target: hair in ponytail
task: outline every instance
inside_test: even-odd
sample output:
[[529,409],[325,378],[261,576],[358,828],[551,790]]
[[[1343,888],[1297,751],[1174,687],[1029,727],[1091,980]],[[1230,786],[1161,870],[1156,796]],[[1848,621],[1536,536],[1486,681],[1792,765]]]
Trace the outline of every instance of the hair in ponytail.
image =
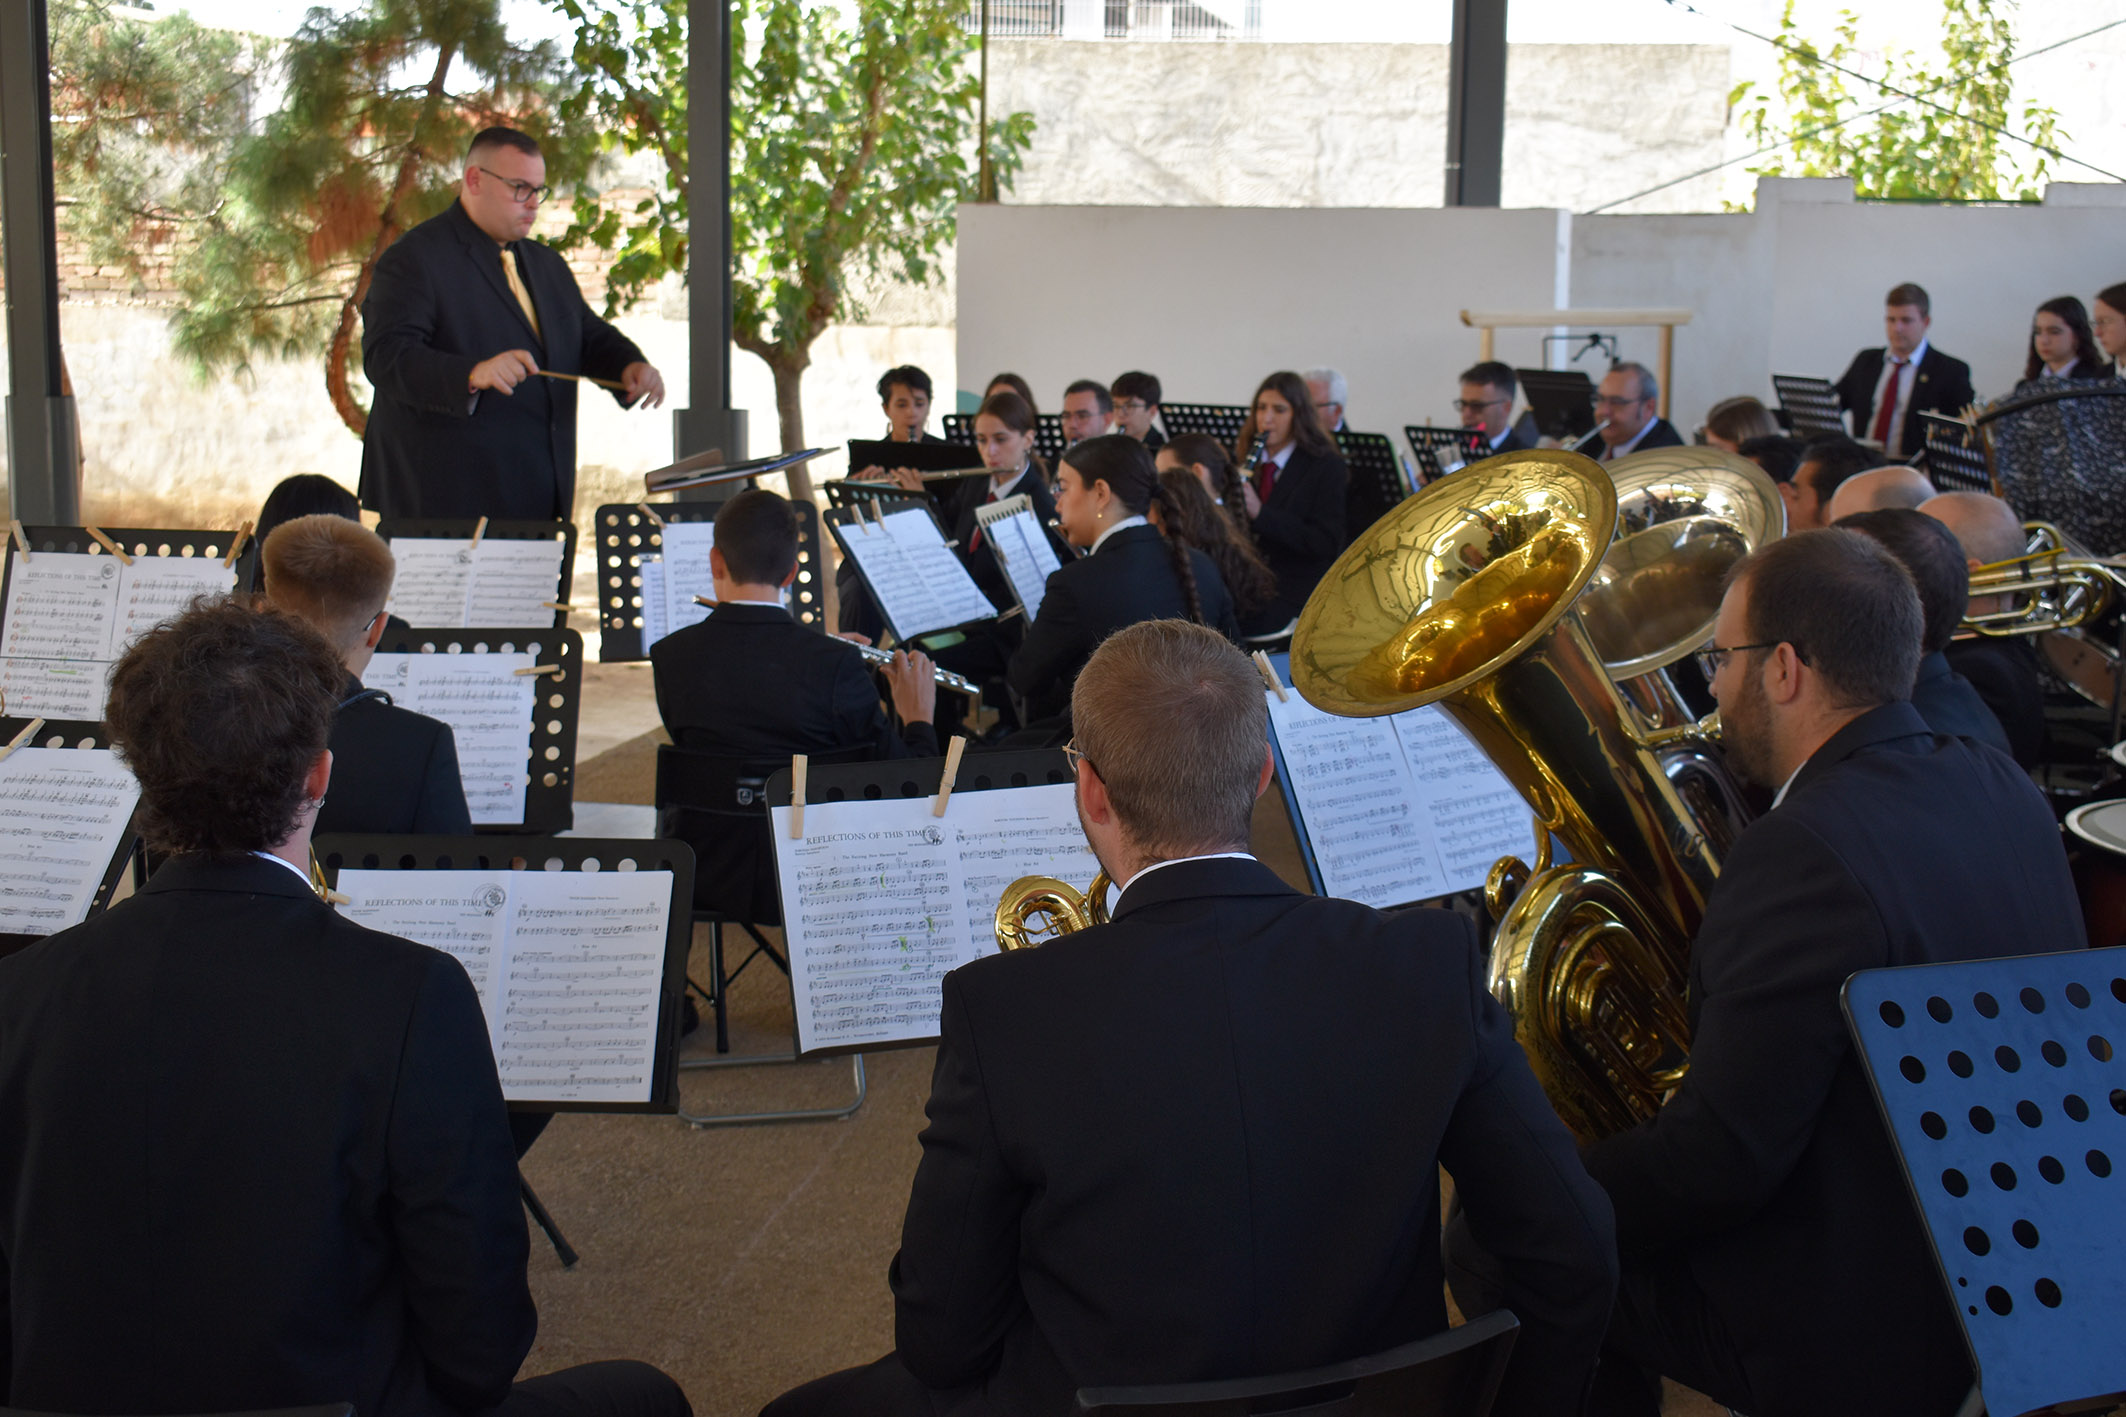
[[1251,547],[1254,543],[1254,533],[1247,514],[1241,471],[1222,444],[1206,433],[1181,434],[1166,445],[1185,465],[1202,467],[1209,475],[1222,511],[1234,529],[1236,538]]
[[[1105,481],[1116,499],[1129,515],[1146,516],[1156,505],[1163,521],[1174,515],[1160,482],[1151,452],[1135,439],[1121,434],[1108,434],[1086,439],[1068,449],[1062,460],[1074,469],[1087,487]],[[1200,594],[1190,560],[1189,546],[1177,535],[1162,531],[1175,577],[1181,589],[1190,620],[1205,624]]]
[[1165,500],[1162,510],[1162,528],[1170,539],[1178,539],[1202,552],[1217,568],[1238,613],[1247,616],[1269,604],[1277,594],[1276,578],[1254,545],[1240,537],[1191,469],[1177,468],[1159,473]]

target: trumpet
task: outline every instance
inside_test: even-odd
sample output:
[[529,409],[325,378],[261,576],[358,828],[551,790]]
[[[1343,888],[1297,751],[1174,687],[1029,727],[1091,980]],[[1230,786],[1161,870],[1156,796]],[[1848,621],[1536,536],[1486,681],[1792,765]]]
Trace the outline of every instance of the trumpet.
[[1005,890],[995,911],[994,929],[999,949],[1006,952],[1036,946],[1045,940],[1109,921],[1106,897],[1112,883],[1103,868],[1083,894],[1066,882],[1050,876],[1027,876],[1014,881]]
[[[933,677],[939,686],[978,700],[982,691],[979,686],[963,676],[943,668],[933,666]],[[865,660],[876,665],[888,666],[893,662],[894,652],[881,648],[849,642]]]

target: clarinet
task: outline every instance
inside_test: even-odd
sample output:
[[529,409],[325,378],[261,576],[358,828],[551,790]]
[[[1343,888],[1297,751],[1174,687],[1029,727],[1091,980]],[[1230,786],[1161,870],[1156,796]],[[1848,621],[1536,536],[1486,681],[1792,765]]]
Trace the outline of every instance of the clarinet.
[[1255,436],[1249,451],[1243,462],[1243,479],[1248,482],[1252,482],[1266,458],[1267,448],[1267,435],[1259,431]]

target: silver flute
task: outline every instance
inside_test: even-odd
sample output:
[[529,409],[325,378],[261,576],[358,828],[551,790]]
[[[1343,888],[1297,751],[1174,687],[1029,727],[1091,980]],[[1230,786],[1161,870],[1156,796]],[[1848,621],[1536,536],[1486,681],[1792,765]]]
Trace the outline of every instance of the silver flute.
[[[933,676],[938,686],[978,699],[981,691],[978,685],[957,673],[933,665]],[[869,662],[882,666],[891,665],[893,658],[893,651],[848,641]]]

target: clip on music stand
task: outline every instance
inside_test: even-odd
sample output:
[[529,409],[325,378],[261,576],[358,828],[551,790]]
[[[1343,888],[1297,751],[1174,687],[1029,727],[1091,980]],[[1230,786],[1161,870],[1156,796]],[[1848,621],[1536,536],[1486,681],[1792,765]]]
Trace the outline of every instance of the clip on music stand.
[[481,834],[512,835],[554,833],[570,829],[573,821],[572,795],[583,664],[581,634],[572,630],[487,628],[441,630],[418,628],[388,632],[377,647],[379,653],[435,654],[532,653],[536,664],[560,664],[560,673],[536,676],[523,821],[516,823],[479,824],[474,830]]
[[1804,440],[1820,436],[1845,435],[1847,431],[1837,391],[1832,383],[1818,377],[1774,374],[1772,380],[1793,435]]
[[1840,1004],[1923,1219],[1979,1377],[1961,1414],[2093,1409],[2126,1395],[2126,1067],[2126,947],[1861,971],[1845,982]]
[[[480,533],[483,540],[562,540],[563,548],[554,603],[569,605],[578,534],[574,523],[557,520],[516,520],[490,519]],[[388,543],[400,539],[471,540],[481,521],[477,518],[392,518],[379,521],[376,533]],[[553,628],[559,629],[566,625],[568,611],[558,610],[553,613]]]
[[[131,820],[114,855],[91,898],[84,920],[108,908],[129,867],[133,869],[133,886],[143,883],[141,842]],[[107,730],[102,723],[46,720],[37,738],[22,745],[32,747],[89,749],[110,747]],[[0,933],[0,957],[16,952],[48,936],[16,933]],[[0,717],[0,746],[10,742],[32,722],[28,717]]]
[[[644,504],[609,504],[598,508],[593,524],[598,572],[600,640],[599,663],[644,662],[648,657],[641,644],[643,625],[640,564],[643,559],[661,555],[663,523],[712,521],[726,500],[739,489],[734,487],[730,494],[710,500]],[[818,512],[811,502],[800,499],[791,502],[798,530],[798,574],[791,588],[791,612],[797,622],[815,630],[824,628],[823,600],[820,588]]]
[[1939,491],[1971,491],[1993,494],[1995,486],[1985,434],[1958,419],[1923,410],[1919,412],[1924,439],[1920,462],[1924,473]]
[[1515,369],[1537,427],[1541,433],[1562,443],[1582,438],[1593,432],[1596,425],[1594,407],[1595,385],[1583,371],[1574,370]]
[[1483,444],[1482,431],[1463,428],[1428,425],[1405,425],[1403,432],[1420,471],[1419,485],[1423,486],[1447,474],[1441,455],[1445,453],[1454,458],[1458,464],[1464,465],[1479,458]]

